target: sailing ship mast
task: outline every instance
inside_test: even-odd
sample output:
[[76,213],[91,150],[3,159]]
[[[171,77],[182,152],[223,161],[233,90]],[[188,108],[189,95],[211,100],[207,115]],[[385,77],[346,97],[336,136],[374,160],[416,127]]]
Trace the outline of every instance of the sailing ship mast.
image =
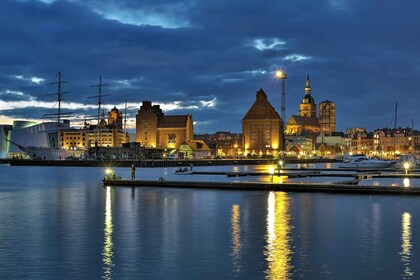
[[394,157],[395,159],[396,149],[396,135],[397,119],[397,110],[398,102],[396,102],[395,109],[394,127],[394,136],[393,140],[394,152]]
[[61,109],[61,103],[63,100],[63,95],[68,93],[70,92],[63,92],[62,89],[62,85],[63,83],[67,83],[69,81],[62,81],[61,77],[61,73],[59,70],[58,75],[58,80],[59,81],[50,83],[50,85],[53,85],[57,84],[57,92],[49,94],[47,95],[57,95],[58,105],[58,109],[57,113],[45,114],[44,113],[43,118],[52,118],[57,119],[57,147],[60,147],[59,146],[60,140],[59,142],[61,127],[61,118],[62,116],[67,117],[71,117],[73,113],[71,112],[62,112]]
[[102,98],[105,96],[109,96],[109,94],[105,95],[102,94],[102,88],[103,86],[107,86],[109,84],[102,84],[102,78],[103,77],[99,76],[99,84],[91,86],[94,87],[98,87],[98,95],[96,96],[91,96],[91,98],[98,98],[98,105],[97,124],[97,135],[95,143],[96,148],[97,147],[99,146],[99,142],[100,116],[102,102]]

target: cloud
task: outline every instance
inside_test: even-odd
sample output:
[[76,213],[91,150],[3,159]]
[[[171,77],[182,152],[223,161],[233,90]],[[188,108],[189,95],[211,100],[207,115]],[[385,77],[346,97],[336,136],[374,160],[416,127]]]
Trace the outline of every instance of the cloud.
[[276,49],[278,49],[282,46],[286,44],[287,43],[277,38],[267,38],[265,39],[254,39],[252,43],[252,46],[261,51]]
[[299,61],[311,59],[311,57],[297,54],[291,54],[286,56],[285,55],[284,60],[288,60],[292,62],[299,62]]
[[[287,72],[287,114],[296,114],[303,94],[306,72],[310,71],[313,96],[317,102],[328,99],[337,103],[337,125],[340,131],[355,124],[364,124],[368,128],[382,127],[389,120],[387,109],[398,99],[401,109],[401,124],[408,123],[418,115],[416,104],[417,77],[419,72],[417,58],[420,38],[418,10],[420,3],[413,1],[402,4],[397,0],[381,1],[342,0],[312,1],[300,0],[262,4],[256,1],[234,0],[221,4],[217,1],[163,0],[122,0],[20,1],[4,0],[0,12],[0,100],[15,109],[7,109],[7,115],[32,118],[43,114],[45,110],[53,111],[54,103],[44,93],[57,91],[49,83],[54,81],[55,73],[61,71],[66,82],[62,89],[70,92],[66,97],[87,115],[94,114],[96,104],[86,97],[96,94],[91,85],[97,84],[97,76],[102,75],[109,86],[104,88],[106,104],[122,105],[125,100],[134,106],[139,106],[143,100],[150,100],[173,113],[194,113],[194,120],[199,123],[210,119],[215,121],[203,127],[209,131],[228,130],[237,132],[241,130],[241,119],[255,100],[255,92],[260,88],[264,89],[276,110],[280,111],[279,81],[273,78],[275,69],[280,68]],[[353,104],[376,104],[379,99],[381,105],[362,108]],[[27,101],[32,107],[25,107],[20,101]],[[368,116],[359,110],[370,111]]]
[[34,84],[40,84],[44,82],[46,80],[43,78],[38,77],[34,76],[30,77],[25,77],[22,75],[14,75],[14,76],[16,79],[25,81],[30,82]]

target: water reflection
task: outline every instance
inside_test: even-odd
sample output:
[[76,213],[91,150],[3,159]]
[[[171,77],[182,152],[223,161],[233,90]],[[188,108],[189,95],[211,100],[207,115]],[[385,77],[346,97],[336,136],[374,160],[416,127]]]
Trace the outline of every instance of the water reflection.
[[291,230],[289,222],[290,222],[289,205],[289,199],[287,194],[283,192],[270,192],[268,198],[267,229],[267,236],[266,234],[267,245],[265,253],[268,264],[268,268],[266,272],[266,279],[291,279],[291,258],[290,239],[289,235]]
[[235,272],[239,272],[240,270],[239,260],[241,251],[241,240],[240,233],[241,235],[240,224],[240,206],[236,204],[232,206],[231,216],[232,234],[232,242],[233,264],[233,271]]
[[112,269],[114,265],[113,262],[113,244],[112,237],[113,229],[111,201],[111,187],[106,187],[106,192],[105,215],[105,220],[104,225],[105,223],[104,233],[105,237],[104,238],[104,245],[102,253],[103,261],[104,267],[103,265],[104,274],[103,279],[112,279]]
[[405,178],[404,177],[403,182],[404,187],[410,187],[410,182],[409,178]]
[[404,268],[402,276],[403,279],[412,279],[413,273],[410,268],[411,255],[411,251],[412,247],[411,240],[412,236],[411,235],[411,217],[410,213],[406,212],[402,214],[402,222],[401,227],[402,232],[401,241],[402,241],[401,246],[402,251],[401,252],[401,260],[403,264]]

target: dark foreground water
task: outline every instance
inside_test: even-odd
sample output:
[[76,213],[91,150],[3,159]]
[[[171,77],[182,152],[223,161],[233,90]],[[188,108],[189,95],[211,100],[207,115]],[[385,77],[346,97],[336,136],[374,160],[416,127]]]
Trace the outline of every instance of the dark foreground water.
[[[244,279],[420,279],[420,196],[349,195],[304,193],[260,192],[137,188],[139,189],[102,187],[100,180],[103,176],[103,168],[20,167],[0,166],[0,279]],[[153,178],[172,174],[172,169],[138,170],[141,178]],[[117,174],[128,177],[129,170],[117,170]]]

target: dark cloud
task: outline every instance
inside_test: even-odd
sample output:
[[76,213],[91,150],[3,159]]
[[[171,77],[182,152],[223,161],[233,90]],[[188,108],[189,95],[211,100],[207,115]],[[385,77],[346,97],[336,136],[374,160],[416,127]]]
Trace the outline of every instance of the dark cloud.
[[[419,115],[417,105],[418,46],[420,42],[419,20],[417,12],[420,5],[415,1],[396,1],[328,0],[320,1],[290,0],[267,3],[251,0],[221,2],[217,1],[202,1],[136,0],[106,1],[93,0],[83,1],[20,1],[4,0],[0,12],[0,93],[9,92],[0,96],[0,100],[9,101],[31,95],[41,101],[52,101],[45,93],[55,90],[47,83],[53,80],[59,69],[69,83],[64,86],[71,92],[68,96],[69,101],[94,104],[95,100],[87,97],[95,94],[95,89],[90,86],[98,83],[99,74],[108,85],[103,91],[112,94],[104,99],[107,104],[121,104],[126,100],[137,103],[146,100],[168,103],[181,102],[187,105],[170,113],[192,113],[197,123],[196,132],[210,132],[218,130],[241,131],[240,121],[255,99],[256,90],[263,87],[275,109],[280,109],[280,83],[273,78],[274,69],[281,67],[287,71],[287,115],[296,114],[303,95],[306,73],[310,72],[313,94],[317,103],[327,99],[337,103],[337,123],[340,130],[353,126],[364,126],[370,129],[387,126],[393,115],[395,102],[399,101],[399,125],[409,125]],[[28,112],[23,109],[0,112],[9,116],[34,118],[35,113],[43,114],[45,110],[40,108],[38,113],[33,108]],[[202,109],[186,109],[188,104],[199,104],[200,100],[209,101],[216,97],[216,106]],[[44,78],[44,82],[32,83],[30,77]],[[24,95],[14,96],[10,91],[20,92]],[[14,76],[22,76],[27,79],[18,79]],[[135,115],[135,107],[129,113]]]

